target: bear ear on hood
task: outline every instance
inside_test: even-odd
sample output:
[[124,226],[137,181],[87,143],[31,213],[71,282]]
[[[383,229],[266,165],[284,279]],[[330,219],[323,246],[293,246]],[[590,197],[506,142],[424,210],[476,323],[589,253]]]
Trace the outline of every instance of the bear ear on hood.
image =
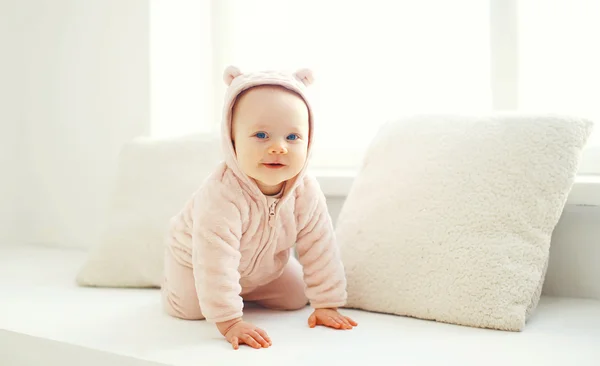
[[231,84],[234,79],[242,74],[239,68],[235,67],[237,66],[230,65],[224,70],[223,79],[227,86],[231,85]]
[[295,78],[302,82],[305,86],[307,86],[311,85],[314,81],[314,74],[312,70],[307,68],[303,68],[298,70],[293,74]]

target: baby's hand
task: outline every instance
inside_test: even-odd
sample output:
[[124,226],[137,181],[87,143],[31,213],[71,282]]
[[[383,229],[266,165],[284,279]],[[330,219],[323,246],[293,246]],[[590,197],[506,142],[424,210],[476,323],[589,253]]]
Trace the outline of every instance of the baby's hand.
[[358,325],[355,321],[348,317],[340,314],[336,309],[332,309],[323,308],[319,309],[316,309],[310,316],[308,320],[309,327],[313,328],[317,325],[324,325],[332,328],[339,329],[352,329],[353,327]]
[[232,344],[233,348],[237,350],[240,344],[246,344],[256,349],[263,348],[267,348],[272,345],[271,340],[265,331],[249,323],[242,320],[239,320],[229,327],[229,328],[224,334],[228,342]]

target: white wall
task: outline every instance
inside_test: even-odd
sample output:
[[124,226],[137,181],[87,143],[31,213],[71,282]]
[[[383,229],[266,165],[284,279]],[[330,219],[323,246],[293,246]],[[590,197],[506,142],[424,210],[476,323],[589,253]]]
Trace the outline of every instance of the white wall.
[[17,153],[19,146],[18,140],[19,136],[17,125],[14,121],[13,115],[4,109],[0,118],[1,123],[0,126],[0,246],[14,242],[18,232],[19,219],[17,209],[18,205],[17,198],[17,188],[18,176],[20,172],[19,158]]
[[589,297],[600,300],[600,206],[567,206],[553,234],[550,252],[550,260],[544,288],[544,293],[558,296]]
[[0,245],[5,245],[14,242],[19,230],[19,217],[18,186],[20,178],[22,158],[20,154],[23,140],[19,123],[20,105],[22,90],[22,86],[20,82],[22,75],[22,71],[19,66],[22,59],[20,43],[13,37],[13,33],[21,29],[18,19],[10,16],[16,7],[12,2],[0,1],[0,53]]
[[[19,146],[19,132],[12,111],[2,110],[0,117],[0,221],[0,246],[15,242],[18,231],[19,220],[18,213],[18,199],[17,192],[18,176],[20,172],[20,168],[18,152]],[[0,98],[4,99],[1,95]]]
[[124,142],[149,131],[149,79],[148,2],[141,0],[24,0],[12,2],[15,25],[10,34],[24,47],[23,62],[16,68],[24,77],[15,82],[23,84],[24,89],[22,126],[24,137],[25,165],[24,178],[19,184],[20,191],[25,197],[24,205],[27,213],[20,239],[26,242],[86,247],[95,243],[100,230],[119,149]]

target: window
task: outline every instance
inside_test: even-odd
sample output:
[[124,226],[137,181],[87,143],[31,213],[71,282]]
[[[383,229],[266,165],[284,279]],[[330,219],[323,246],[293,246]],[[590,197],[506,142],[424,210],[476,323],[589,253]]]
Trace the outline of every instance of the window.
[[212,112],[215,99],[212,80],[214,74],[212,62],[211,25],[211,1],[183,0],[172,0],[168,1],[152,0],[150,6],[150,83],[151,134],[158,137],[171,137],[195,133],[210,133],[214,119]]
[[519,71],[519,108],[525,110],[537,110],[576,114],[596,121],[596,127],[582,158],[581,171],[585,173],[600,173],[600,43],[598,39],[600,32],[600,1],[594,0],[524,0],[517,3],[519,45],[518,49]]
[[[318,120],[313,167],[353,168],[359,164],[363,153],[380,125],[406,114],[422,112],[488,112],[495,109],[512,109],[569,112],[597,119],[600,115],[600,85],[599,50],[592,36],[600,33],[600,25],[591,18],[600,14],[595,0],[490,0],[351,1],[286,0],[154,1],[151,7],[152,120],[154,135],[165,136],[192,133],[217,133],[224,90],[221,74],[226,65],[233,64],[244,70],[311,67],[317,76],[312,88]],[[600,173],[600,159],[593,155],[600,151],[600,133],[596,133],[585,156],[582,171]]]

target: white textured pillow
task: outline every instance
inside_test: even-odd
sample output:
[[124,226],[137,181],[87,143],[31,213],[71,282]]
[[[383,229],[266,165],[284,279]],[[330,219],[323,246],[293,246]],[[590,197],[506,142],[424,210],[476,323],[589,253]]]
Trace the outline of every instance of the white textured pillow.
[[338,219],[336,230],[348,279],[348,307],[478,327],[517,331],[522,330],[530,314],[537,306],[547,265],[551,235],[560,216],[576,174],[580,153],[591,131],[592,123],[586,120],[547,116],[502,114],[489,116],[415,116],[384,125],[372,143]]
[[193,193],[210,173],[221,158],[219,141],[194,135],[179,138],[161,139],[139,138],[124,146],[120,155],[116,186],[104,233],[99,246],[91,249],[89,257],[75,279],[79,285],[86,286],[113,287],[159,287],[162,279],[164,247],[170,218],[178,212]]

